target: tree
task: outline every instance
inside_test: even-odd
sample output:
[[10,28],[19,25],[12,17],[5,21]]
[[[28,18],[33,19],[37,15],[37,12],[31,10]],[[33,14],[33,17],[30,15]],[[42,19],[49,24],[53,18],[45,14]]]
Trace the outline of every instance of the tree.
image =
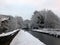
[[22,17],[19,17],[17,16],[15,17],[17,22],[18,28],[19,29],[23,27],[23,21]]
[[17,29],[17,24],[14,17],[5,15],[0,15],[0,33],[5,32],[7,32]]
[[31,19],[31,27],[39,29],[40,28],[60,28],[60,21],[57,15],[56,15],[50,10],[44,10],[40,11],[35,11],[34,14]]
[[30,20],[24,20],[24,24],[23,28],[27,30],[30,29]]
[[44,28],[44,19],[43,15],[40,15],[42,14],[38,11],[35,11],[34,14],[31,19],[31,27],[35,29],[36,27],[36,29],[43,28]]
[[44,27],[47,28],[60,28],[60,21],[57,15],[54,14],[51,10],[47,10],[46,12],[45,21]]
[[17,29],[17,23],[15,17],[11,16],[7,16],[9,17],[8,24],[10,26],[8,26],[10,30],[14,30]]

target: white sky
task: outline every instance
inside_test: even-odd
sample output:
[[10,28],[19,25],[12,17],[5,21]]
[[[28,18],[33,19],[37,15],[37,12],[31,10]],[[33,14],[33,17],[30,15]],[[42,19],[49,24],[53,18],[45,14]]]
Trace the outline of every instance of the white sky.
[[36,10],[49,9],[56,13],[56,15],[57,13],[60,18],[60,0],[0,0],[0,14],[5,14],[15,16],[17,15],[23,17],[25,19],[30,19],[34,11]]

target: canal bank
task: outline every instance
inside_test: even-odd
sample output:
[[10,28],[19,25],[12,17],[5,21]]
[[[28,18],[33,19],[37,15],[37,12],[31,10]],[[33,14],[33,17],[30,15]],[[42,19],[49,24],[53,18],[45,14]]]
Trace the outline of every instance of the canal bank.
[[34,31],[29,31],[29,33],[30,33],[41,41],[47,45],[60,45],[60,38],[57,38],[53,36],[46,34]]

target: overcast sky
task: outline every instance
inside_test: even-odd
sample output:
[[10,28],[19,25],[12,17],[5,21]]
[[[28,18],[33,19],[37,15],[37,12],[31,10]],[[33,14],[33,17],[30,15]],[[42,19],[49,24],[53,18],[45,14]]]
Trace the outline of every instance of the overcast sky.
[[56,15],[57,13],[60,18],[59,14],[60,16],[60,0],[0,0],[0,14],[5,14],[15,16],[20,16],[24,18],[22,19],[30,19],[34,11],[36,10],[49,9],[56,13]]

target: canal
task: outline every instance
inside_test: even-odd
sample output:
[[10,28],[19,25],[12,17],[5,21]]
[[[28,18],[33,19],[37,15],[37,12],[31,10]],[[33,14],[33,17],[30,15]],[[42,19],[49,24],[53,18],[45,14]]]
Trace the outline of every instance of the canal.
[[30,33],[41,41],[47,45],[60,45],[60,38],[57,38],[53,36],[46,34],[41,33],[39,32],[33,31],[29,31],[29,33]]

